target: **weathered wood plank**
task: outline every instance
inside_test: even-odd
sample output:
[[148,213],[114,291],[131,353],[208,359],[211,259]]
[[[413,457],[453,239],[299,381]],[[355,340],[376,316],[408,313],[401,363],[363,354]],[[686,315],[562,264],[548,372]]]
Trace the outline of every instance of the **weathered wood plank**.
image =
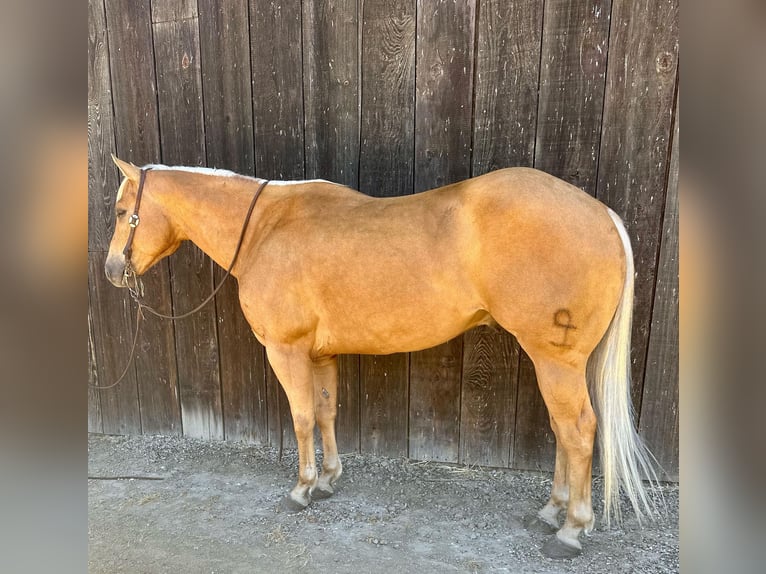
[[648,0],[641,2],[615,0],[612,15],[607,83],[600,157],[597,197],[611,207],[623,218],[632,241],[636,273],[632,344],[633,378],[632,395],[636,412],[640,412],[648,336],[651,322],[651,307],[655,281],[658,248],[662,231],[662,213],[665,202],[666,172],[669,158],[672,114],[678,56],[678,28],[679,6],[677,0]]
[[414,0],[391,0],[384,2],[363,4],[361,57],[362,79],[361,106],[361,130],[359,190],[377,197],[405,195],[413,192],[413,160],[415,104],[415,39],[416,25]]
[[561,178],[595,196],[609,33],[610,0],[548,0],[545,5],[540,77],[540,92],[535,157],[535,167]]
[[359,379],[360,359],[358,355],[338,357],[339,380],[338,385],[338,412],[336,422],[336,436],[339,452],[358,452],[360,445],[360,383]]
[[[221,0],[199,0],[200,52],[204,106],[207,165],[229,169],[239,173],[251,175],[255,173],[253,120],[251,102],[250,38],[247,18],[241,17],[249,9],[246,0],[225,1]],[[230,278],[216,297],[216,311],[218,319],[218,349],[225,439],[268,444],[265,357],[263,348],[255,339],[240,307],[236,282]],[[214,277],[216,285],[223,279],[224,269],[214,265]]]
[[518,344],[510,334],[499,329],[480,327],[467,332],[464,337],[464,347],[460,420],[460,463],[503,467],[508,467],[512,458],[512,439],[515,426],[515,411],[517,391],[519,352]]
[[[114,113],[116,147],[119,156],[138,165],[156,162],[161,158],[158,124],[157,93],[153,52],[146,47],[153,45],[149,1],[107,0],[106,8]],[[136,373],[141,401],[140,415],[144,432],[174,434],[181,431],[173,324],[148,318],[143,325],[139,340],[136,361]],[[162,261],[143,277],[148,302],[163,312],[170,312],[170,281],[167,261]]]
[[306,0],[303,4],[303,70],[305,118],[306,178],[320,177],[357,188],[358,184],[359,146],[358,57],[358,17],[356,0]]
[[386,356],[363,356],[360,365],[361,434],[360,439],[361,451],[377,455],[396,457],[408,456],[408,387],[409,355],[402,353]]
[[415,135],[415,191],[418,192],[463,180],[470,176],[471,124],[475,0],[458,3],[449,0],[429,0],[419,3],[417,18],[416,126]]
[[[236,283],[231,278],[216,297],[216,307],[218,319],[218,339],[224,422],[224,433],[227,440],[238,440],[268,444],[269,440],[268,427],[268,410],[266,380],[266,360],[263,347],[257,342],[241,310]],[[217,269],[215,274],[217,283],[223,278],[223,270]]]
[[253,108],[255,131],[255,160],[258,176],[271,179],[300,179],[304,177],[304,148],[303,75],[301,41],[301,7],[299,3],[259,2],[250,2],[251,50],[253,82]]
[[113,229],[113,208],[119,181],[110,156],[115,148],[110,72],[109,67],[109,53],[103,0],[89,0],[88,5],[89,16],[88,21],[88,227],[88,251],[104,251],[108,249]]
[[463,337],[458,337],[434,349],[411,354],[410,376],[409,433],[409,457],[422,460],[434,460],[452,462],[457,462],[459,453],[460,409]]
[[151,0],[152,23],[173,22],[179,22],[185,19],[198,17],[198,0]]
[[[471,169],[471,122],[475,2],[457,3],[445,0],[432,0],[418,4],[417,25],[416,115],[414,185],[417,192],[469,178]],[[459,447],[460,382],[462,369],[462,336],[434,348],[412,354],[410,373],[410,456],[457,462]],[[432,421],[422,417],[428,412],[438,417]],[[439,384],[438,394],[430,387]]]
[[678,181],[679,173],[679,121],[677,96],[672,147],[668,177],[666,201],[650,335],[648,345],[639,431],[664,471],[663,479],[677,480],[679,472],[679,347],[679,263],[678,259],[679,237]]
[[475,80],[472,172],[474,176],[505,167],[533,165],[538,101],[538,92],[543,11],[541,0],[526,0],[519,2],[505,2],[497,0],[481,1],[478,11],[478,31]]
[[[103,271],[106,254],[102,252],[93,252],[88,255],[89,275],[89,298],[92,305],[93,350],[97,367],[97,379],[102,386],[107,386],[116,381],[128,363],[135,325],[133,325],[134,310],[127,292],[116,288],[109,283]],[[113,388],[95,391],[99,398],[103,432],[110,434],[137,434],[141,432],[141,421],[135,369],[131,364],[124,379]]]
[[[182,425],[175,343],[174,345],[175,330],[171,322],[148,315],[142,323],[136,359],[136,373],[140,396],[142,432],[146,434],[163,434],[170,435],[181,434],[184,430]],[[169,286],[171,281],[167,262],[162,262],[148,271],[142,278],[146,289],[146,302],[161,313],[172,313],[170,290]]]
[[[187,18],[179,21],[162,21],[153,25],[155,45],[155,63],[157,74],[160,129],[163,161],[171,165],[204,165],[206,161],[200,63],[198,18]],[[224,439],[215,307],[208,305],[191,317],[177,322],[175,326],[178,374],[184,434],[191,437]],[[213,290],[212,261],[196,247],[187,242],[170,259],[171,276],[173,287],[173,311],[177,314],[184,313],[206,298]]]
[[99,385],[99,379],[98,374],[99,362],[96,355],[96,348],[92,315],[94,307],[90,299],[90,289],[89,292],[88,327],[88,432],[103,433],[103,421],[100,402],[99,390],[92,388]]
[[[378,197],[390,197],[413,193],[413,164],[415,97],[415,0],[393,0],[385,3],[363,3],[361,41],[361,126],[359,189],[366,194]],[[391,456],[406,456],[407,448],[409,356],[405,353],[381,356],[360,356],[360,443],[362,451]]]
[[255,175],[254,147],[253,110],[249,103],[253,101],[251,85],[250,40],[247,15],[248,0],[198,0],[200,12],[199,19],[202,84],[204,97],[205,137],[208,166],[228,169],[247,175]]
[[198,19],[192,18],[176,22],[170,21],[153,24],[155,63],[157,78],[161,148],[163,161],[169,165],[185,165],[200,166],[206,164],[206,155],[204,135],[204,118],[202,102],[202,90],[200,70],[200,52]]
[[139,165],[157,162],[160,157],[156,88],[153,53],[148,47],[153,44],[150,17],[150,0],[106,0],[109,53],[115,121],[119,129],[115,130],[117,149],[121,158]]

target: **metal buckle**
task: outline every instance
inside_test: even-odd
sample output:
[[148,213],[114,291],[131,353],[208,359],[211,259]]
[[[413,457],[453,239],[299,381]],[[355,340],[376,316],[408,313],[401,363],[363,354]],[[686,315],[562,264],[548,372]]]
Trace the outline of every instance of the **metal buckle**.
[[135,228],[139,225],[140,221],[139,215],[135,213],[130,216],[129,221],[129,225],[131,228]]

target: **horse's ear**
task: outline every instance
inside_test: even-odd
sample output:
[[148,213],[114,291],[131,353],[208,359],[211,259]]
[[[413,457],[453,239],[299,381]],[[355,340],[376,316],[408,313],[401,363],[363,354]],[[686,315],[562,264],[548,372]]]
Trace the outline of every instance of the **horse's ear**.
[[116,165],[125,178],[129,179],[134,182],[138,182],[140,173],[140,168],[132,164],[119,159],[113,153],[111,156],[113,161]]

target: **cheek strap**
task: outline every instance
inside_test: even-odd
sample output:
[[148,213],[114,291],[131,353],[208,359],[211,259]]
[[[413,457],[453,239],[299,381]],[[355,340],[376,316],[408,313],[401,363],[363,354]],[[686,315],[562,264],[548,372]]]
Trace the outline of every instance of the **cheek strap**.
[[140,222],[139,211],[145,180],[148,169],[141,169],[133,214],[130,217],[128,223],[130,227],[129,235],[125,246],[123,252],[126,262],[126,266],[129,264],[132,253],[132,246],[136,230]]

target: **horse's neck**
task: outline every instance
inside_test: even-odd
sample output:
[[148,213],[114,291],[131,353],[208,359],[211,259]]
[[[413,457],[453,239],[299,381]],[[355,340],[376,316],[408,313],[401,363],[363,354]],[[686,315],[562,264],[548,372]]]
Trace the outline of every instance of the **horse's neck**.
[[[200,177],[200,183],[191,187],[175,186],[169,197],[166,208],[175,225],[180,236],[191,241],[223,268],[228,268],[233,257],[247,210],[255,192],[260,184],[258,180],[228,177],[225,182],[219,177]],[[248,237],[258,225],[258,209],[256,209],[248,225]],[[264,199],[260,198],[259,203]]]

